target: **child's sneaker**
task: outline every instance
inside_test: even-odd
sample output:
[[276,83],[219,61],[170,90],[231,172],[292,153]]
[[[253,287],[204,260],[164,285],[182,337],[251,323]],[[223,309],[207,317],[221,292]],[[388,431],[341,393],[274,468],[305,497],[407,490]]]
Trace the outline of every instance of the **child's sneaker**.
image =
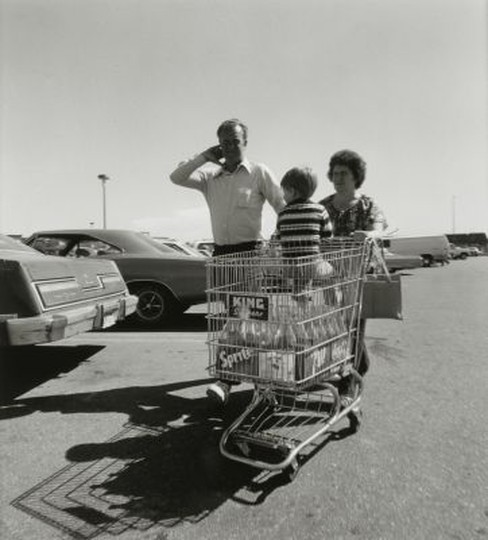
[[340,403],[341,409],[347,408],[348,407],[352,404],[354,400],[352,396],[346,395],[341,395],[340,398]]
[[210,399],[219,405],[225,405],[228,400],[230,392],[230,385],[222,381],[218,381],[215,383],[211,384],[208,388],[206,393],[209,398]]

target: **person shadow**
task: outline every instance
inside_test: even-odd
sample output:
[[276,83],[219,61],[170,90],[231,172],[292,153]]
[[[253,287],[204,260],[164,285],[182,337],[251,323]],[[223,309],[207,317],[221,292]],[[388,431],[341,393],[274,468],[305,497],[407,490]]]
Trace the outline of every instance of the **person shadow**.
[[[14,506],[54,526],[80,538],[91,538],[103,532],[115,535],[128,530],[139,531],[171,528],[183,523],[198,523],[230,499],[245,505],[261,505],[274,490],[286,486],[289,480],[285,475],[262,470],[224,458],[219,452],[219,441],[224,430],[237,418],[250,402],[253,389],[245,388],[234,391],[227,407],[221,409],[213,408],[206,398],[182,398],[181,390],[208,384],[209,379],[199,379],[160,386],[123,388],[92,393],[24,399],[30,410],[58,411],[64,414],[80,413],[124,412],[129,418],[121,431],[105,442],[87,442],[73,446],[66,451],[68,465],[13,501]],[[302,467],[321,448],[330,441],[340,439],[348,435],[347,429],[328,435],[300,459]]]

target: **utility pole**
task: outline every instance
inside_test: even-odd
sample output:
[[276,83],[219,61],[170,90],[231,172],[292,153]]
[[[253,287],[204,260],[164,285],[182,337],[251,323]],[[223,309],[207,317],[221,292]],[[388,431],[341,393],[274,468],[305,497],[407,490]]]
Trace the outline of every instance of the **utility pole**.
[[107,175],[103,174],[99,174],[97,179],[101,180],[102,184],[102,193],[103,215],[103,228],[106,229],[106,182],[110,179]]

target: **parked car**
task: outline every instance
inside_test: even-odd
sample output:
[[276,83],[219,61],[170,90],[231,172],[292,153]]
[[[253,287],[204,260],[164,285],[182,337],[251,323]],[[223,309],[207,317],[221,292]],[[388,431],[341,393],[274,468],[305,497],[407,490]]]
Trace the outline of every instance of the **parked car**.
[[449,258],[449,241],[445,235],[438,235],[436,236],[398,237],[391,237],[383,239],[383,246],[389,249],[393,252],[400,255],[412,255],[422,257],[424,266],[431,266],[436,262],[446,263]]
[[27,240],[27,244],[42,251],[46,244],[58,243],[57,255],[65,257],[74,257],[85,256],[113,260],[117,265],[131,293],[137,295],[139,299],[136,311],[131,318],[135,323],[145,327],[157,327],[174,314],[182,313],[192,305],[206,302],[206,276],[205,257],[180,254],[173,249],[158,242],[149,236],[135,231],[107,229],[83,229],[75,230],[44,231],[35,233]]
[[412,269],[419,268],[424,266],[424,262],[421,256],[417,255],[402,255],[394,253],[384,248],[383,253],[385,260],[387,268],[392,272],[399,270]]
[[195,248],[179,240],[174,239],[170,238],[153,236],[154,240],[168,247],[173,249],[178,252],[186,255],[203,257],[206,256]]
[[449,247],[449,254],[451,259],[459,259],[464,260],[469,256],[471,255],[470,251],[467,247],[458,246],[450,242]]
[[60,261],[58,257],[45,255],[5,235],[0,235],[0,346],[30,345],[50,342],[66,338],[82,332],[109,327],[136,310],[137,298],[130,295],[116,264],[108,260],[70,260]]
[[207,257],[212,256],[213,251],[214,247],[214,242],[211,240],[199,240],[191,243],[192,247],[193,247],[201,253]]
[[467,246],[470,256],[478,256],[483,254],[483,252],[476,246]]

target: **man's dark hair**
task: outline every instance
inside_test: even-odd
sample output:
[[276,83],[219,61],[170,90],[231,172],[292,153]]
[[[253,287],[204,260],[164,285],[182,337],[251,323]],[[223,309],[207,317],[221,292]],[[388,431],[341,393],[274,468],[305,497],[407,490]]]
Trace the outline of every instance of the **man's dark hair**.
[[237,119],[232,119],[224,121],[220,124],[217,130],[217,137],[220,137],[221,133],[226,130],[230,129],[234,129],[239,126],[243,132],[244,141],[247,142],[247,138],[248,130],[247,126],[244,123]]
[[354,177],[356,190],[362,185],[365,180],[366,172],[366,163],[360,155],[352,150],[344,149],[333,154],[329,162],[329,169],[327,175],[330,181],[332,178],[332,174],[335,166],[340,165],[348,167]]
[[314,193],[318,184],[317,177],[311,168],[305,167],[303,168],[295,167],[286,172],[281,181],[281,186],[284,188],[291,188],[296,190],[301,198],[306,199],[310,198]]

